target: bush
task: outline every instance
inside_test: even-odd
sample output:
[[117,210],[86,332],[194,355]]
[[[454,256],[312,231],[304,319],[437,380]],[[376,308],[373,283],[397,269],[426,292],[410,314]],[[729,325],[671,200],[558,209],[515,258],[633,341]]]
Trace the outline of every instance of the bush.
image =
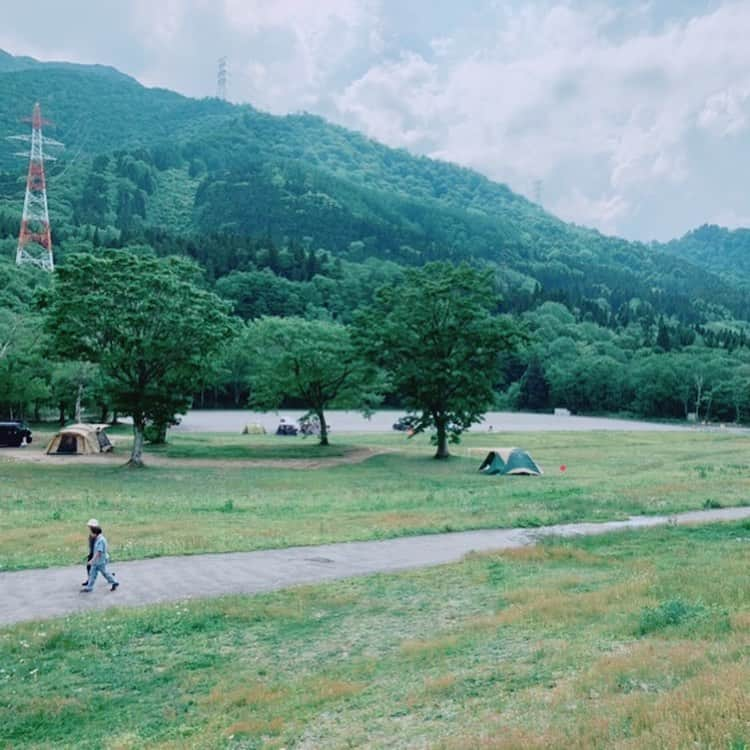
[[638,630],[638,634],[643,636],[670,626],[679,625],[703,613],[705,608],[701,604],[696,605],[688,603],[680,599],[671,599],[660,604],[654,608],[645,608],[641,613]]

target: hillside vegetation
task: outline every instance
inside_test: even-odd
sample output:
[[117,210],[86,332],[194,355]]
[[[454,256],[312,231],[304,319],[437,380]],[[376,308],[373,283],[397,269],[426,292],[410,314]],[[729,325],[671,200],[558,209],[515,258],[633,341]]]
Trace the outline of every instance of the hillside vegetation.
[[[205,269],[205,283],[232,302],[238,315],[247,320],[263,315],[296,315],[350,322],[354,309],[369,302],[378,285],[398,283],[402,269],[438,259],[492,268],[505,311],[522,315],[537,338],[525,354],[505,362],[497,388],[501,404],[534,409],[562,405],[581,410],[627,411],[650,416],[681,416],[693,411],[726,419],[741,418],[746,405],[743,369],[750,363],[745,347],[750,304],[745,253],[750,234],[705,227],[667,245],[633,243],[562,222],[533,203],[473,171],[389,148],[308,114],[279,117],[214,99],[194,100],[163,89],[150,89],[109,67],[37,62],[0,53],[0,95],[8,104],[0,114],[0,130],[7,134],[23,133],[35,99],[56,126],[45,131],[67,146],[49,166],[49,201],[57,263],[64,264],[69,253],[124,246],[139,252],[188,255]],[[0,151],[0,252],[12,260],[25,182],[25,164],[9,141]],[[246,386],[228,385],[225,366],[214,382],[200,388],[202,403],[244,403]],[[644,384],[662,384],[656,393],[644,394]]]

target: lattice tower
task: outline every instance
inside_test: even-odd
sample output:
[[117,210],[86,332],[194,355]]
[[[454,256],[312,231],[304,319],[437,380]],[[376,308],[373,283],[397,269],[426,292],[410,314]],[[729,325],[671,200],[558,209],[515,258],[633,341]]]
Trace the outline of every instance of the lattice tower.
[[227,99],[227,90],[228,74],[227,57],[222,57],[218,60],[217,83],[217,91],[216,95],[218,99],[226,101]]
[[11,136],[10,139],[30,142],[30,152],[17,152],[17,155],[29,158],[29,164],[23,212],[15,262],[19,265],[30,263],[49,271],[54,270],[54,264],[48,208],[44,164],[45,160],[54,160],[54,156],[44,155],[45,146],[63,147],[63,144],[55,140],[43,137],[42,126],[52,124],[42,118],[40,103],[36,103],[31,118],[25,120],[32,123],[32,135]]

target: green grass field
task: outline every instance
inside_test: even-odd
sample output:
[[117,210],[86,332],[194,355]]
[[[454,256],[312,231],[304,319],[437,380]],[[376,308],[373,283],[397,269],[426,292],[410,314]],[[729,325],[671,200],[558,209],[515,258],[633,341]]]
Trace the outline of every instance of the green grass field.
[[[111,464],[81,463],[75,456],[51,464],[0,459],[0,570],[78,563],[85,549],[85,521],[93,515],[103,523],[116,561],[170,554],[244,550],[502,526],[528,526],[582,520],[611,520],[632,515],[745,504],[750,500],[750,439],[736,435],[696,433],[603,433],[469,434],[448,462],[435,462],[427,439],[408,440],[402,435],[354,435],[323,450],[311,440],[233,435],[174,435],[168,445],[150,453],[167,463],[138,471]],[[486,478],[475,471],[486,447],[517,444],[530,450],[546,472],[544,477]],[[389,451],[357,464],[326,466],[327,456],[337,460],[367,446]],[[301,459],[314,460],[321,468],[307,471],[289,467]],[[242,459],[277,460],[278,466],[247,466]],[[120,435],[117,453],[126,461],[128,436]],[[39,451],[43,440],[38,436],[29,450]],[[214,460],[215,466],[199,465]]]
[[672,527],[571,541],[552,541],[538,547],[471,557],[459,564],[393,576],[374,576],[271,594],[91,614],[0,630],[0,745],[9,748],[201,749],[206,748],[433,748],[455,750],[530,748],[709,748],[737,750],[750,746],[750,587],[746,584],[750,555],[750,523],[687,528]]

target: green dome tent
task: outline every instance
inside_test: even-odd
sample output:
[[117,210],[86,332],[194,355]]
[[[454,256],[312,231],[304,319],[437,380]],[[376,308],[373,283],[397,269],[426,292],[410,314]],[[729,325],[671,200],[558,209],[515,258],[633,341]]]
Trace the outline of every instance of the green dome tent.
[[487,475],[529,475],[538,476],[543,474],[542,470],[534,461],[527,451],[517,448],[498,448],[489,452],[479,468],[479,471]]

